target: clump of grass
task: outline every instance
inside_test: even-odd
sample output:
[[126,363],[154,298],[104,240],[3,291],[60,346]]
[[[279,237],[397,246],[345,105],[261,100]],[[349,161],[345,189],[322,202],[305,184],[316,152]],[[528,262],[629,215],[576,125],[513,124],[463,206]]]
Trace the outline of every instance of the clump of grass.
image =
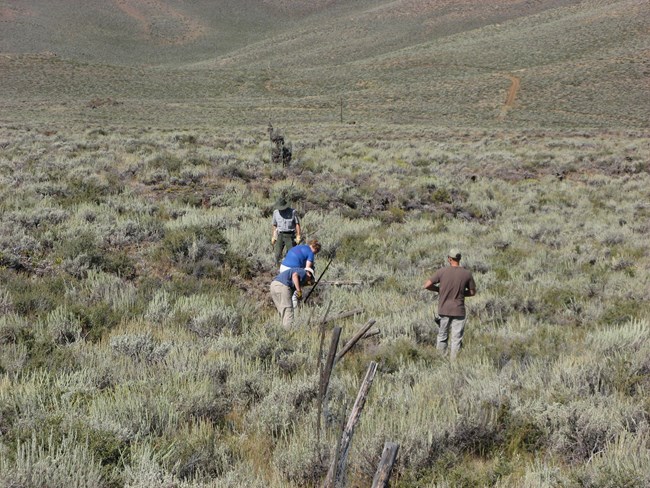
[[316,436],[315,427],[311,426],[293,433],[278,443],[274,451],[272,462],[273,467],[279,472],[283,480],[298,486],[315,486],[325,477],[330,464],[330,447],[322,438],[320,444],[314,442]]
[[91,488],[99,488],[105,486],[101,467],[97,464],[87,443],[79,439],[72,433],[58,441],[52,436],[45,442],[39,441],[35,435],[26,442],[17,444],[15,452],[11,456],[1,456],[0,461],[0,482],[6,486],[27,486],[31,485],[52,486],[85,486]]
[[288,384],[275,382],[267,396],[250,411],[248,421],[251,428],[259,430],[272,438],[277,439],[289,433],[296,424],[299,418],[309,411],[317,394],[317,386],[310,378],[292,379]]
[[154,363],[162,361],[168,353],[171,345],[167,343],[157,343],[149,333],[137,335],[133,334],[118,335],[111,338],[110,345],[113,350],[118,353],[123,354],[137,362],[141,362]]

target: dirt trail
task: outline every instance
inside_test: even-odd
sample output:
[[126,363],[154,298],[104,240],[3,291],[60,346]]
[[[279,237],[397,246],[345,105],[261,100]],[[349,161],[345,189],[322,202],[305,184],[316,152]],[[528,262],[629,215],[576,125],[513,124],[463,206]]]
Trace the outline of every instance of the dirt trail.
[[504,119],[507,113],[510,109],[514,107],[514,103],[519,89],[520,87],[521,79],[513,75],[508,75],[511,81],[511,85],[508,92],[505,103],[502,107],[499,117],[500,120]]

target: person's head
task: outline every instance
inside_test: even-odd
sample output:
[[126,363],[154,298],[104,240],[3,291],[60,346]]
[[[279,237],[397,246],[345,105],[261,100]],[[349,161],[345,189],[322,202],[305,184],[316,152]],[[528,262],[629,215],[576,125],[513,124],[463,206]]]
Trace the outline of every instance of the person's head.
[[453,248],[449,251],[448,256],[448,260],[449,260],[451,264],[452,262],[457,264],[461,262],[460,261],[462,256],[460,251],[456,248]]
[[313,253],[316,254],[321,250],[321,244],[315,239],[311,239],[313,240],[308,241],[308,245],[309,245]]
[[289,205],[285,198],[281,197],[276,201],[275,206],[277,210],[281,211],[285,210],[289,208]]
[[315,271],[311,268],[305,268],[306,273],[307,277],[307,284],[310,285],[314,283],[315,279]]

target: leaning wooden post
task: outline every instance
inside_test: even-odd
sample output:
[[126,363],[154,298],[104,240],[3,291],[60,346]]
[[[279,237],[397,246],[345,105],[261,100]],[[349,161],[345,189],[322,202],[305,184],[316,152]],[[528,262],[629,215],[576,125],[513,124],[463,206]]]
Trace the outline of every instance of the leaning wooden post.
[[320,340],[319,345],[319,350],[317,360],[319,371],[319,379],[322,375],[322,366],[323,368],[322,359],[322,355],[324,347],[325,331],[326,331],[325,326],[326,322],[332,303],[330,300],[327,305],[325,313],[319,324],[319,336]]
[[378,366],[376,362],[371,362],[359,391],[355,402],[340,440],[340,446],[335,457],[335,461],[331,464],[324,486],[337,488],[345,486],[345,474],[348,456],[355,427],[359,420],[364,406]]
[[336,357],[336,363],[357,343],[376,322],[375,320],[371,319],[357,332],[357,334],[345,344],[340,352]]
[[396,459],[399,446],[400,445],[392,442],[386,442],[383,450],[382,457],[378,466],[371,488],[387,488],[391,472]]
[[327,318],[326,323],[330,322],[335,321],[349,317],[360,314],[364,312],[364,308],[361,308],[353,310],[346,312],[344,312],[334,316],[330,317]]
[[[324,315],[319,326],[319,337],[320,335],[318,358],[317,356],[319,384],[319,393],[322,387],[321,384],[323,376],[323,365],[322,356],[324,347],[325,331],[325,321],[331,307],[332,302],[329,301]],[[317,445],[320,445],[321,424],[322,404],[322,399],[319,398],[319,402],[317,414]]]
[[342,329],[340,327],[336,327],[333,329],[330,347],[327,359],[321,380],[321,385],[320,392],[321,400],[325,397],[335,360],[336,353],[338,346]]
[[326,395],[337,349],[341,332],[341,327],[336,327],[333,329],[330,347],[325,367],[321,374],[319,388],[318,409],[317,438],[320,442],[321,425],[321,421],[323,405]]

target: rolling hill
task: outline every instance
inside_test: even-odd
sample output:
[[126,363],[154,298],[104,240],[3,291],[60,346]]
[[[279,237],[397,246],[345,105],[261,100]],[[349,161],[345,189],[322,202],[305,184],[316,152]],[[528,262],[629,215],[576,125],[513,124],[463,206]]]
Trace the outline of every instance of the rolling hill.
[[[271,118],[282,123],[335,122],[343,117],[346,122],[523,127],[647,127],[650,78],[650,6],[639,0],[604,2],[596,0],[505,1],[471,2],[463,0],[430,1],[412,0],[386,1],[203,1],[126,0],[52,3],[32,0],[24,2],[0,2],[0,68],[2,123],[52,123],[64,116],[69,123],[161,124],[171,126],[247,125]],[[115,102],[100,104],[89,103],[97,99]]]
[[[392,487],[650,487],[650,181],[650,3],[645,0],[0,0],[0,487],[171,488],[320,488],[332,465],[342,486],[371,486],[385,446],[400,445],[396,464],[390,469]],[[272,215],[278,198],[289,200],[301,218],[301,237],[322,243],[317,259],[320,287],[309,289],[290,329],[285,329],[268,287],[278,272],[272,245]],[[468,320],[461,355],[452,362],[440,351],[446,340],[435,327],[436,297],[421,287],[446,261],[450,247],[462,249],[462,262],[476,277],[477,293],[467,302]],[[292,160],[279,165],[267,130],[269,121],[290,141]],[[364,410],[350,449],[340,427]],[[364,376],[376,378],[366,400],[353,402]]]

